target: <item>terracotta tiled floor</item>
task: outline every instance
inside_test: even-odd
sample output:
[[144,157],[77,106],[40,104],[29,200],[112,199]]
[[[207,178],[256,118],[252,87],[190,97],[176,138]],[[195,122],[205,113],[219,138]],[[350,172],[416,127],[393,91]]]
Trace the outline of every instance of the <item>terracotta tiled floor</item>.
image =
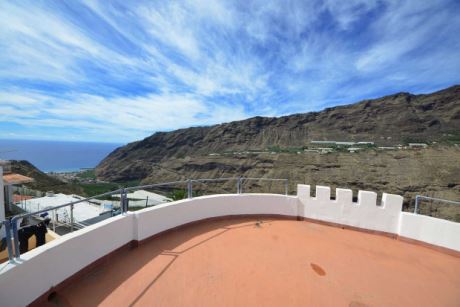
[[83,278],[59,292],[55,300],[65,305],[78,306],[188,306],[460,306],[460,258],[445,254],[420,246],[409,244],[386,237],[305,222],[285,220],[229,219],[192,225],[163,235],[133,250],[117,255],[107,264],[96,268]]

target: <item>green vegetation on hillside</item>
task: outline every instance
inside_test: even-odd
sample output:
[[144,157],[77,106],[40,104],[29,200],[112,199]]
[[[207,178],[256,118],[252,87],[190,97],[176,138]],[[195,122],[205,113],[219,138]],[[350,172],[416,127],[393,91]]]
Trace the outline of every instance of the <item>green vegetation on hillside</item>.
[[77,184],[82,188],[84,196],[93,196],[97,195],[116,190],[120,188],[120,185],[115,183],[79,183],[81,184]]
[[94,179],[95,181],[96,177],[95,170],[93,169],[88,169],[90,170],[86,170],[81,172],[76,176],[82,179]]

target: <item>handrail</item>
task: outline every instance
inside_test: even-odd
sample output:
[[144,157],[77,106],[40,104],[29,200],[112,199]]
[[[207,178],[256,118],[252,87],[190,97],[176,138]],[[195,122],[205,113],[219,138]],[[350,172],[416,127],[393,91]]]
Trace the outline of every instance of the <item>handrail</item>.
[[152,184],[137,186],[132,187],[128,187],[123,190],[127,191],[131,191],[134,190],[152,188],[162,186],[178,184],[179,183],[187,183],[187,180],[183,180],[181,181],[176,181],[161,183]]
[[[240,177],[225,177],[223,178],[201,178],[159,183],[123,188],[100,194],[75,201],[53,207],[49,207],[33,212],[24,213],[13,216],[11,220],[3,222],[7,230],[8,252],[10,261],[13,261],[14,257],[19,258],[20,256],[17,219],[23,218],[55,210],[69,206],[71,207],[70,218],[71,231],[73,231],[73,209],[74,205],[92,200],[93,199],[115,194],[120,193],[120,204],[121,212],[123,213],[128,211],[128,203],[127,192],[135,190],[152,188],[183,183],[187,183],[187,191],[188,198],[193,198],[192,188],[193,182],[204,182],[237,180],[236,192],[238,194],[242,193],[242,186],[241,184],[243,180],[253,180],[276,181],[285,181],[285,194],[288,195],[288,179],[268,178]],[[11,244],[11,231],[13,236],[14,244]],[[57,221],[53,221],[54,224]],[[13,253],[13,248],[14,250],[14,256]]]
[[237,180],[241,178],[242,177],[222,177],[224,178],[207,179],[191,179],[189,180],[193,182],[197,182],[214,181],[222,181]]
[[89,197],[76,201],[52,207],[48,207],[34,212],[24,213],[13,216],[14,217],[10,220],[12,221],[16,221],[17,219],[31,216],[50,211],[59,209],[68,206],[74,205],[82,202],[86,202],[92,199],[106,196],[118,193],[119,192],[123,191],[123,189],[119,189],[112,191],[93,196]]
[[432,200],[436,201],[443,202],[451,204],[460,205],[460,203],[459,201],[455,201],[443,199],[431,197],[420,195],[416,195],[415,202],[414,214],[418,214],[419,200],[420,199]]
[[247,177],[243,177],[240,179],[247,180],[259,180],[276,181],[286,181],[287,179],[270,178],[257,178]]

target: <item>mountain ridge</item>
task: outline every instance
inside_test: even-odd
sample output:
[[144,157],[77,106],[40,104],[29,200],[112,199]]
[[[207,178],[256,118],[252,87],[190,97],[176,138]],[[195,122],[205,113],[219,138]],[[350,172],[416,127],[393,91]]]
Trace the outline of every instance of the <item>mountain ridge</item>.
[[460,131],[460,85],[455,85],[448,88],[429,94],[414,95],[406,92],[402,92],[374,99],[363,100],[356,103],[326,108],[317,112],[299,113],[277,117],[265,117],[257,116],[243,120],[209,126],[203,126],[184,128],[168,132],[158,132],[142,140],[130,143],[113,151],[96,168],[97,177],[109,180],[143,179],[150,175],[152,165],[171,159],[235,151],[262,150],[272,147],[303,147],[313,140],[358,141],[373,141],[383,146],[403,143],[408,141],[441,142],[448,140],[453,134],[456,138]]

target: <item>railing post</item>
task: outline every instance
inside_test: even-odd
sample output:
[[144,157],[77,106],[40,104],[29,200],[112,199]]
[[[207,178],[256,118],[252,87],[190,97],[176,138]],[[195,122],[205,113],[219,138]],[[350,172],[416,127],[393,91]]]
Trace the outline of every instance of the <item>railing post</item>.
[[192,181],[189,179],[187,182],[187,194],[189,199],[193,198],[192,197]]
[[11,232],[11,223],[8,219],[7,221],[4,221],[3,223],[5,227],[5,231],[7,243],[8,255],[9,261],[12,262],[14,261],[14,257],[13,250]]
[[73,232],[74,228],[74,222],[73,211],[74,205],[72,205],[74,204],[70,205],[70,218],[71,228],[71,232]]
[[241,177],[238,177],[237,180],[237,194],[240,194],[241,190],[240,192],[241,186]]
[[242,185],[244,177],[239,177],[239,194],[242,194],[243,192],[243,185]]
[[121,190],[120,199],[120,206],[121,212],[122,214],[127,212],[128,210],[128,204],[127,193],[125,189],[124,188]]
[[51,211],[53,212],[53,232],[57,231],[56,230],[56,210]]
[[419,195],[416,195],[415,202],[414,214],[418,214],[418,209]]
[[288,179],[286,179],[285,182],[285,194],[287,197],[288,193]]
[[14,246],[15,256],[16,258],[20,258],[20,250],[19,246],[18,233],[17,221],[14,217],[11,221],[12,230],[13,232]]

